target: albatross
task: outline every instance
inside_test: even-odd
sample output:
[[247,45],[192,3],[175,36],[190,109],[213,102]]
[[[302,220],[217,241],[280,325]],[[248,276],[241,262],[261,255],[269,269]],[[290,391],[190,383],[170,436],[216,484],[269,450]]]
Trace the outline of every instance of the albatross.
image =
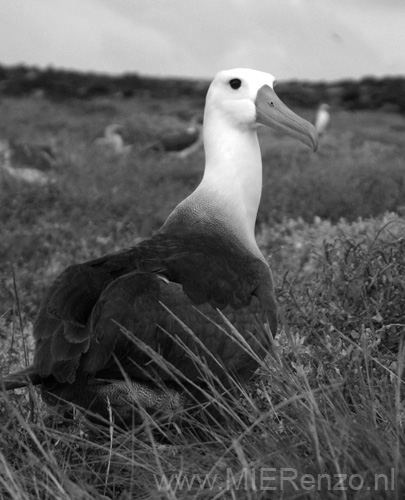
[[277,308],[271,271],[255,240],[255,223],[262,191],[262,164],[257,129],[260,124],[282,131],[316,150],[318,139],[316,129],[282,103],[273,88],[275,79],[272,75],[249,69],[235,69],[218,72],[210,86],[206,98],[203,129],[206,162],[202,181],[195,190],[174,209],[158,232],[135,246],[86,262],[70,266],[56,278],[44,297],[34,324],[35,350],[33,365],[3,379],[3,387],[9,390],[29,384],[40,385],[43,399],[50,404],[66,401],[106,418],[112,413],[118,420],[131,423],[140,405],[149,413],[182,409],[185,404],[184,391],[198,395],[198,388],[206,385],[207,376],[226,391],[235,382],[247,382],[269,350],[271,338],[277,331]]
[[319,137],[325,135],[329,128],[331,119],[330,112],[330,106],[326,103],[321,103],[317,109],[314,122],[315,130],[316,128]]
[[160,151],[164,151],[175,155],[179,158],[184,159],[199,149],[203,142],[202,137],[201,118],[199,114],[193,117],[189,125],[185,128],[164,133],[155,141],[143,148],[142,151],[146,151],[150,149]]
[[36,186],[46,186],[54,183],[55,179],[52,170],[58,163],[57,158],[51,146],[47,145],[41,145],[27,144],[10,139],[8,140],[0,140],[0,172],[5,172],[7,176],[13,178],[19,182],[26,183]]
[[125,144],[124,140],[121,134],[122,130],[122,126],[118,124],[110,124],[105,128],[104,132],[104,136],[97,138],[94,142],[95,145],[104,149],[112,154],[117,155],[125,155],[131,151],[131,145]]

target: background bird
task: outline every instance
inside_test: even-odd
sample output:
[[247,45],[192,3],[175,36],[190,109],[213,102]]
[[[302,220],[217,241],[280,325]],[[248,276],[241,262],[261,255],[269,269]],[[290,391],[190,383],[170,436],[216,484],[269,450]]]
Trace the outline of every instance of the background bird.
[[249,379],[268,352],[271,343],[270,332],[274,334],[277,328],[277,308],[271,271],[255,240],[255,225],[262,187],[262,162],[256,130],[262,124],[291,135],[316,150],[318,137],[315,128],[284,105],[273,90],[274,76],[245,68],[218,72],[208,91],[204,115],[204,141],[206,161],[203,179],[197,188],[175,208],[157,234],[135,246],[66,269],[50,287],[44,298],[34,325],[36,345],[33,366],[4,379],[4,388],[9,389],[24,386],[29,382],[41,385],[44,399],[51,404],[64,400],[108,418],[108,402],[117,421],[130,422],[139,405],[149,412],[181,410],[190,401],[201,401],[208,390],[207,379],[223,392]]
[[175,155],[179,158],[184,159],[200,149],[203,144],[203,139],[202,116],[199,114],[193,116],[188,126],[183,128],[178,127],[172,130],[161,132],[157,138],[142,148],[141,152],[150,150],[159,151]]
[[9,176],[19,181],[34,185],[42,186],[55,182],[53,171],[58,162],[57,156],[53,148],[49,145],[28,144],[12,139],[8,140],[0,140],[0,168]]
[[317,131],[319,136],[325,135],[329,128],[331,119],[330,112],[330,108],[329,104],[323,103],[319,105],[316,113],[314,123],[315,128]]
[[118,156],[126,154],[131,151],[131,145],[126,144],[121,134],[122,130],[121,125],[117,124],[111,124],[106,127],[104,132],[104,136],[98,138],[93,142],[96,146],[104,149],[108,152]]

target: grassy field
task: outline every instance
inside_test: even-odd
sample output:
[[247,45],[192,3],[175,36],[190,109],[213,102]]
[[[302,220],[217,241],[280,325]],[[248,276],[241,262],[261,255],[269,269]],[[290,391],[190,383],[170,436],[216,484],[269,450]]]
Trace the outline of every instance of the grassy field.
[[[332,128],[315,155],[295,141],[264,129],[260,130],[264,168],[264,187],[257,228],[258,243],[273,268],[283,323],[270,353],[249,388],[232,401],[217,396],[225,418],[213,427],[188,417],[174,426],[160,425],[163,440],[150,423],[125,434],[111,428],[94,429],[78,415],[68,424],[51,417],[33,389],[3,396],[0,405],[0,499],[25,499],[240,498],[315,498],[336,499],[403,498],[405,490],[404,390],[405,202],[405,117],[398,114],[333,110]],[[174,206],[197,185],[204,169],[202,150],[186,160],[143,149],[158,133],[181,126],[192,113],[202,111],[203,102],[150,100],[147,96],[141,99],[52,102],[38,98],[5,99],[0,100],[0,138],[14,138],[24,142],[52,145],[57,154],[54,184],[40,188],[22,184],[0,170],[0,358],[3,374],[29,363],[33,348],[32,323],[46,286],[67,266],[136,243],[158,229]],[[92,143],[108,123],[122,123],[133,148],[129,154],[119,157],[99,149]],[[312,121],[312,111],[295,110]]]

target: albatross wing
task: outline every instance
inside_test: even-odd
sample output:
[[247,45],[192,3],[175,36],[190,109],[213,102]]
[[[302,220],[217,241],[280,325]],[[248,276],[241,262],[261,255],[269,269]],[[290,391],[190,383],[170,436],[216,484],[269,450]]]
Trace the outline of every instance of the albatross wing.
[[[214,356],[237,372],[241,370],[251,374],[257,366],[247,368],[246,359],[242,360],[243,349],[227,346],[226,334],[221,334],[215,324],[224,322],[216,308],[220,309],[248,339],[248,343],[252,341],[252,333],[256,328],[254,316],[260,315],[260,322],[268,321],[273,332],[277,329],[276,307],[270,273],[265,263],[258,259],[225,248],[215,239],[194,237],[188,238],[159,234],[134,248],[111,254],[99,259],[70,267],[59,276],[45,297],[34,327],[36,342],[35,367],[42,378],[50,377],[61,383],[73,383],[77,375],[89,377],[122,377],[122,366],[130,378],[148,379],[154,376],[156,369],[150,370],[138,345],[122,332],[122,327],[157,352],[186,376],[196,380],[197,369],[171,337],[179,337],[187,346],[187,330],[166,310],[165,306],[186,325]],[[263,357],[268,344],[268,339],[254,340],[254,348]],[[261,288],[267,291],[267,295],[260,295]],[[195,339],[192,350],[196,351]]]

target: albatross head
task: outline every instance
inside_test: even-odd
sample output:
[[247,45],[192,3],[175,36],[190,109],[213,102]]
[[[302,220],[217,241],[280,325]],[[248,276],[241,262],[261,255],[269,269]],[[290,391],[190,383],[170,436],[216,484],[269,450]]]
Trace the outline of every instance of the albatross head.
[[205,112],[205,118],[221,115],[227,122],[227,126],[238,127],[250,127],[255,128],[259,124],[265,125],[294,137],[316,150],[318,143],[317,133],[312,124],[295,114],[279,99],[274,90],[275,77],[267,73],[249,69],[238,68],[219,72],[211,84],[207,96]]
[[278,98],[273,89],[274,77],[267,73],[246,69],[233,69],[219,72],[211,84],[207,95],[204,116],[203,128],[205,155],[206,159],[203,179],[194,192],[176,207],[161,230],[214,232],[247,248],[256,255],[261,256],[255,238],[255,225],[262,189],[262,159],[256,131],[258,125],[263,124],[286,133],[300,140],[315,150],[318,142],[317,132],[312,124],[295,114]]

